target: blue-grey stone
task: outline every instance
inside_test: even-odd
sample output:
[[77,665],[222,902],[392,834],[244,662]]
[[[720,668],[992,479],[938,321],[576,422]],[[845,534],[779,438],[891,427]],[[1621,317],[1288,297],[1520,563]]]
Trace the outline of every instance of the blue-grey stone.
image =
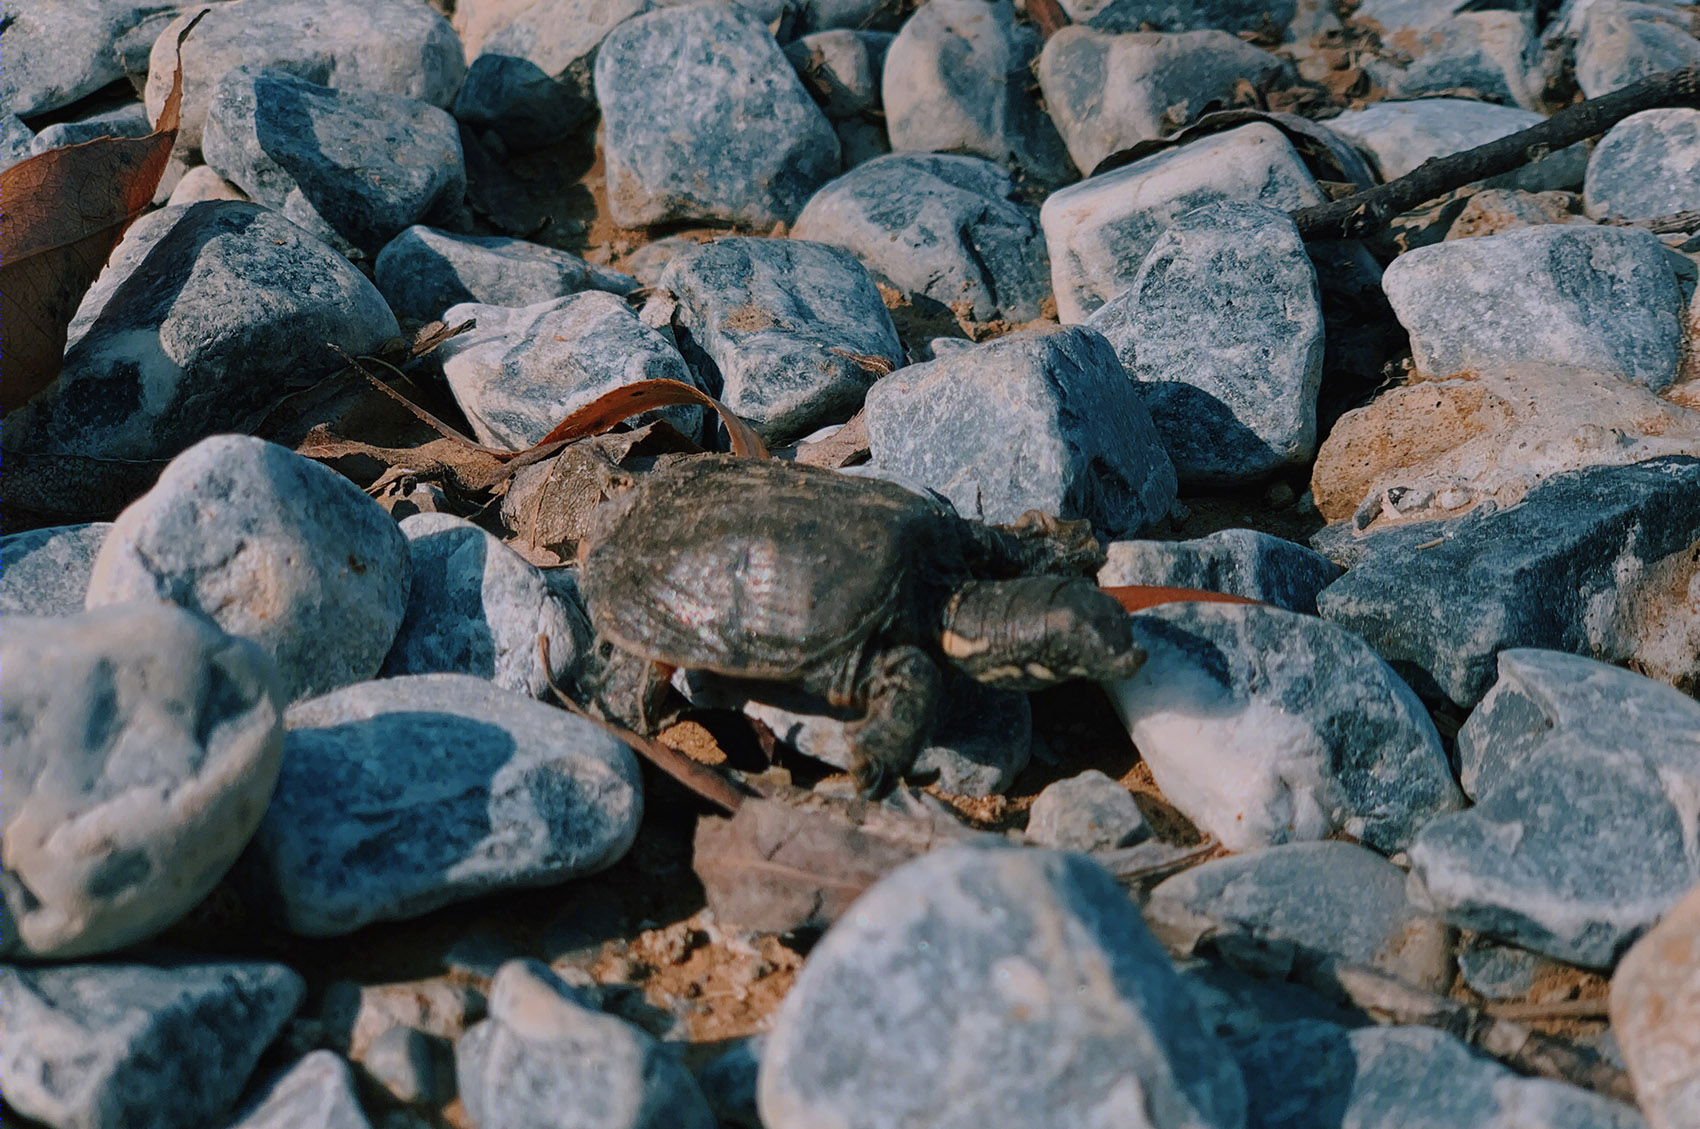
[[1250,529],[1229,529],[1186,542],[1122,541],[1106,545],[1107,560],[1096,578],[1101,586],[1136,585],[1201,589],[1243,596],[1295,612],[1316,614],[1316,594],[1342,574],[1343,569],[1317,552],[1281,538]]
[[1064,323],[1080,322],[1132,283],[1158,237],[1182,214],[1223,199],[1256,202],[1284,211],[1324,202],[1326,198],[1284,134],[1270,124],[1258,122],[1201,138],[1050,194],[1041,208],[1041,222],[1047,243],[1059,316]]
[[[1315,1020],[1333,1026],[1352,1028],[1372,1023],[1370,1015],[1296,982],[1251,975],[1221,960],[1194,957],[1176,961],[1183,986],[1205,1022],[1206,1030],[1225,1040],[1258,1033],[1272,1025]],[[1256,1107],[1247,1110],[1255,1126]]]
[[[433,1039],[416,1027],[398,1024],[384,1031],[370,1042],[361,1061],[362,1068],[393,1097],[405,1105],[439,1106],[453,1097],[452,1088],[441,1084],[438,1055]],[[478,974],[492,975],[495,969]]]
[[1621,120],[1599,141],[1589,162],[1584,197],[1588,214],[1597,218],[1610,217],[1631,220],[1655,219],[1685,211],[1700,210],[1700,109],[1667,108],[1642,111]]
[[281,446],[248,436],[224,435],[204,440],[171,462],[150,491],[120,514],[97,556],[85,602],[90,609],[134,599],[167,600],[211,619],[229,633],[255,642],[280,665],[288,701],[375,676],[389,649],[405,611],[412,573],[407,543],[387,513],[348,479]]
[[1211,860],[1164,881],[1152,890],[1143,910],[1144,920],[1169,952],[1212,952],[1252,974],[1327,984],[1340,968],[1369,968],[1427,991],[1444,993],[1452,985],[1451,931],[1443,922],[1412,905],[1406,894],[1406,873],[1371,850],[1351,843],[1324,841],[1277,845],[1266,850]]
[[227,73],[211,91],[202,141],[206,163],[254,199],[311,230],[323,225],[369,255],[414,223],[452,214],[465,195],[466,173],[456,122],[446,111],[420,100],[373,91],[337,89],[298,78],[284,71],[239,67]]
[[526,58],[502,54],[485,53],[473,59],[453,107],[454,119],[478,133],[493,132],[509,151],[523,151],[553,144],[572,136],[595,117],[596,107],[588,89],[588,68],[582,88],[558,80]]
[[1675,380],[1682,347],[1682,295],[1660,239],[1643,228],[1545,225],[1421,247],[1399,256],[1386,269],[1382,285],[1400,323],[1410,332],[1414,365],[1419,374],[1432,378],[1532,362],[1590,370],[1631,379],[1657,392]]
[[1700,860],[1694,856],[1693,801],[1700,788],[1700,705],[1674,689],[1611,666],[1559,652],[1517,649],[1499,654],[1500,678],[1460,731],[1458,742],[1463,781],[1477,806],[1431,821],[1410,848],[1413,896],[1458,925],[1573,963],[1608,969],[1631,943],[1700,880]]
[[595,62],[595,91],[605,119],[604,155],[610,215],[623,227],[639,227],[674,220],[717,220],[763,228],[793,219],[815,189],[840,171],[840,146],[830,124],[810,97],[764,24],[747,9],[718,0],[649,12],[620,24],[603,41]]
[[671,319],[680,347],[701,381],[738,415],[750,423],[770,445],[785,445],[829,424],[842,423],[855,413],[878,374],[856,356],[872,357],[894,366],[903,364],[903,348],[874,281],[852,255],[839,248],[803,240],[732,237],[680,251],[668,264],[657,290],[662,297],[677,303]]
[[461,1100],[475,1125],[511,1129],[714,1129],[716,1118],[692,1077],[668,1049],[622,1018],[597,1011],[539,961],[519,959],[501,967],[490,989],[490,1018],[471,1029],[455,1047]]
[[137,243],[120,244],[112,265],[88,297],[101,304],[69,348],[58,380],[4,420],[7,448],[128,459],[170,458],[209,434],[250,429],[287,394],[312,385],[346,364],[325,342],[333,342],[353,356],[376,352],[400,330],[382,296],[345,258],[289,221],[255,204],[215,201],[154,213]]
[[1201,0],[1195,3],[1178,0],[1068,0],[1061,6],[1073,22],[1112,32],[1139,32],[1145,30],[1168,32],[1215,29],[1233,32],[1262,30],[1266,20],[1283,29],[1294,19],[1298,5],[1294,0]]
[[104,953],[150,938],[190,911],[226,873],[255,829],[273,791],[282,752],[283,687],[277,668],[256,646],[222,633],[205,620],[168,604],[149,601],[53,619],[0,617],[0,663],[5,677],[5,712],[0,721],[0,808],[6,831],[0,880],[8,921],[0,952],[58,959]]
[[557,884],[605,868],[621,858],[635,836],[642,809],[641,782],[632,752],[585,719],[465,675],[433,673],[362,683],[293,706],[286,717],[285,755],[276,793],[244,864],[245,877],[263,892],[291,931],[310,936],[341,936],[374,921],[404,919],[496,890]]
[[34,132],[19,118],[14,114],[0,111],[0,169],[8,168],[32,155]]
[[588,290],[599,290],[623,296],[638,288],[638,280],[557,249],[506,237],[460,235],[424,226],[410,227],[394,238],[379,253],[374,264],[373,280],[398,317],[426,321],[440,319],[451,306],[470,302],[491,306],[524,307]]
[[1410,98],[1470,91],[1482,97],[1532,110],[1538,108],[1544,82],[1539,63],[1540,54],[1533,13],[1525,11],[1490,10],[1462,12],[1429,27],[1408,29],[1383,38],[1383,45],[1390,46],[1402,61],[1396,62],[1371,54],[1364,60],[1364,70],[1372,82],[1382,85],[1391,97]]
[[[569,574],[556,582],[489,533],[465,519],[445,513],[419,513],[402,520],[399,527],[409,544],[414,573],[407,610],[380,673],[381,677],[434,673],[463,673],[486,679],[500,688],[551,701],[550,680],[568,687],[576,667],[588,652],[593,634]],[[549,670],[542,667],[538,636],[549,637]]]
[[1459,945],[1456,955],[1460,979],[1471,990],[1488,999],[1515,1000],[1525,998],[1542,975],[1561,970],[1558,964],[1536,953],[1478,935]]
[[[1325,126],[1360,151],[1383,181],[1390,181],[1409,174],[1426,161],[1457,153],[1542,123],[1544,117],[1530,110],[1456,97],[1438,97],[1409,101],[1376,103],[1364,109],[1346,111],[1327,121]],[[1513,171],[1477,183],[1532,192],[1573,189],[1581,185],[1588,162],[1587,145],[1579,143]]]
[[1700,661],[1680,641],[1695,628],[1695,610],[1684,610],[1680,574],[1694,566],[1686,555],[1700,535],[1700,459],[1672,456],[1621,467],[1596,467],[1556,474],[1535,486],[1518,505],[1501,510],[1486,505],[1452,521],[1419,522],[1369,534],[1353,546],[1354,564],[1318,597],[1320,614],[1361,636],[1420,689],[1469,707],[1481,699],[1495,678],[1495,655],[1514,646],[1547,648],[1652,666],[1668,681],[1700,681]]
[[140,101],[84,118],[47,126],[35,137],[31,145],[31,153],[40,153],[50,149],[74,145],[105,137],[137,138],[146,136],[154,129]]
[[1151,830],[1129,791],[1099,770],[1089,770],[1075,776],[1054,782],[1042,790],[1033,802],[1026,831],[1028,840],[1038,845],[1057,849],[1088,851],[1129,846],[1151,835]]
[[[417,99],[439,107],[449,107],[466,73],[466,55],[451,25],[437,10],[416,0],[269,0],[213,6],[183,43],[181,125],[177,143],[178,153],[198,151],[212,89],[226,73],[237,67],[270,68],[342,90],[376,91]],[[149,117],[156,120],[171,89],[176,66],[178,34],[201,9],[192,4],[157,37],[150,56],[145,99]]]
[[0,1021],[7,1033],[0,1055],[0,1082],[8,1108],[50,1125],[70,1129],[199,1129],[221,1122],[242,1091],[261,1054],[298,1007],[306,990],[300,975],[275,963],[200,961],[161,958],[145,962],[0,967]]
[[1210,109],[1233,105],[1239,85],[1247,82],[1262,90],[1291,73],[1283,60],[1220,29],[1168,33],[1132,30],[1119,34],[1077,24],[1057,32],[1045,43],[1036,71],[1049,113],[1060,131],[1075,165],[1088,173],[1111,154],[1187,125]]
[[805,1129],[827,1124],[855,1129],[926,1123],[946,1129],[991,1125],[1045,1125],[1063,1129],[1124,1123],[1132,1110],[1154,1129],[1240,1129],[1247,1112],[1239,1077],[1221,1044],[1205,1031],[1167,957],[1147,932],[1133,904],[1107,873],[1080,854],[1018,848],[950,846],[918,858],[879,880],[820,940],[776,1015],[761,1055],[758,1107],[767,1129]]
[[1385,38],[1402,31],[1417,31],[1437,26],[1474,6],[1470,0],[1366,0],[1353,13],[1356,22],[1362,23]]
[[1324,326],[1316,273],[1292,219],[1261,204],[1224,201],[1184,214],[1159,236],[1130,286],[1098,309],[1085,323],[1107,337],[1147,406],[1182,484],[1229,484],[1260,480],[1282,467],[1311,461],[1316,452],[1316,403],[1322,373]]
[[1149,657],[1135,678],[1112,685],[1112,698],[1166,800],[1236,852],[1345,833],[1387,854],[1405,848],[1424,822],[1463,805],[1436,731],[1419,699],[1360,638],[1323,620],[1256,604],[1183,603],[1158,606],[1133,618],[1134,635]]
[[1030,68],[1043,43],[1035,27],[1015,21],[1012,0],[930,0],[909,16],[889,47],[882,76],[882,102],[893,151],[949,151],[983,157],[1005,165],[1024,179],[1049,188],[1066,182],[1076,175],[1056,126],[1039,105],[1030,88]]
[[836,122],[880,110],[880,84],[884,58],[892,37],[884,33],[831,29],[802,36],[784,47],[785,54],[828,117]]
[[[445,342],[438,350],[450,390],[482,443],[521,451],[542,439],[572,411],[621,387],[655,378],[703,386],[665,335],[643,324],[621,298],[602,291],[587,291],[516,308],[471,303],[450,307],[444,318],[451,325],[473,318],[478,326]],[[638,418],[665,418],[690,437],[702,433],[704,409],[688,405],[664,408]]]
[[315,1050],[303,1057],[292,1067],[266,1082],[244,1106],[228,1129],[372,1129],[359,1101],[352,1070],[342,1057],[329,1050]]
[[1251,1115],[1247,1129],[1318,1129],[1323,1126],[1349,1126],[1353,1129],[1518,1129],[1537,1125],[1547,1129],[1648,1129],[1635,1109],[1570,1084],[1543,1078],[1527,1078],[1474,1051],[1455,1036],[1431,1027],[1367,1027],[1349,1031],[1325,1022],[1303,1021],[1272,1026],[1231,1042],[1233,1054],[1245,1078]]
[[846,248],[872,272],[909,295],[929,298],[954,309],[965,305],[970,317],[983,322],[1002,317],[1018,323],[1038,317],[1050,292],[1050,270],[1036,209],[1017,200],[1015,183],[1005,168],[983,158],[944,154],[898,153],[872,159],[822,187],[802,209],[793,236]]
[[[461,0],[454,8],[454,22],[471,64],[455,106],[456,117],[476,127],[493,129],[511,145],[521,147],[558,141],[566,130],[584,125],[596,112],[593,79],[594,58],[603,39],[617,25],[656,6],[648,0]],[[543,131],[548,122],[564,122],[563,132],[550,137]]]
[[1067,518],[1084,518],[1109,537],[1129,535],[1166,516],[1176,496],[1174,471],[1141,400],[1104,337],[1084,327],[1064,327],[1018,333],[901,370],[880,380],[869,392],[864,416],[874,465],[911,478],[942,494],[965,516],[997,523],[1013,522],[1029,509]]
[[1696,38],[1691,15],[1682,7],[1672,3],[1613,0],[1596,0],[1583,9],[1574,52],[1574,78],[1585,96],[1596,98],[1660,72],[1700,64],[1700,39]]
[[626,258],[624,266],[638,282],[640,286],[653,288],[658,285],[668,263],[679,254],[699,245],[703,240],[686,236],[666,236],[641,245]]
[[763,1033],[729,1040],[730,1045],[705,1065],[698,1074],[698,1081],[703,1093],[720,1124],[735,1129],[762,1129],[757,1103],[757,1089],[760,1058],[766,1037]]
[[0,54],[7,60],[0,74],[0,110],[21,118],[33,117],[68,105],[126,76],[115,47],[123,34],[143,21],[157,6],[149,0],[29,0],[7,4],[0,26]]
[[73,615],[82,611],[95,556],[110,530],[111,523],[92,523],[32,530],[0,537],[0,613],[39,616]]

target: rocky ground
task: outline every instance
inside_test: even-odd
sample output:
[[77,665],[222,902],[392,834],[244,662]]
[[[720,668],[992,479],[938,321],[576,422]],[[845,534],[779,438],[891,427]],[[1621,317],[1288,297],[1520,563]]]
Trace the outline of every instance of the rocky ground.
[[[1696,1129],[1700,1111],[1700,95],[1631,113],[1594,140],[1547,148],[1350,241],[1308,235],[1294,216],[1700,59],[1700,8],[1663,1],[1257,0],[797,0],[458,0],[231,0],[213,5],[182,46],[183,124],[158,204],[132,227],[75,317],[60,379],[4,419],[0,1089],[9,1123],[70,1129],[1061,1126]],[[1137,677],[1026,694],[954,679],[912,783],[878,804],[854,796],[846,720],[680,673],[659,742],[610,732],[577,712],[600,654],[572,564],[596,504],[655,467],[729,442],[708,401],[651,403],[630,429],[513,470],[484,450],[528,450],[598,397],[656,379],[710,394],[779,456],[900,483],[992,524],[1035,510],[1087,523],[1107,551],[1098,582],[1227,592],[1249,603],[1132,601]],[[147,134],[170,89],[178,31],[201,6],[33,0],[0,20],[0,166],[98,136]]]

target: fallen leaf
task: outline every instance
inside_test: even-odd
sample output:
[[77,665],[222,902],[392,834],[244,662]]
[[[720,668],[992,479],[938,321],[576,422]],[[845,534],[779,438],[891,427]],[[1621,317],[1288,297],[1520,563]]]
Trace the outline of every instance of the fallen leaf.
[[1126,611],[1133,613],[1164,604],[1183,602],[1208,602],[1262,605],[1261,601],[1232,594],[1185,588],[1154,586],[1114,586],[1101,589],[1107,594],[1118,601]]

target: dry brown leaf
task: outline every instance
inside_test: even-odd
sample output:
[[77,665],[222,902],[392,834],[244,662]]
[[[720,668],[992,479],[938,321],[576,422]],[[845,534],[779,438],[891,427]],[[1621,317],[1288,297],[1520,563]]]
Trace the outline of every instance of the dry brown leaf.
[[1134,613],[1163,604],[1183,602],[1211,602],[1235,604],[1259,604],[1263,602],[1237,595],[1185,588],[1154,586],[1118,586],[1103,588],[1104,592],[1119,602],[1127,612]]
[[181,44],[200,19],[197,15],[178,36],[179,61],[172,88],[151,134],[142,138],[100,138],[82,144],[50,150],[0,172],[0,408],[16,409],[59,375],[69,324],[83,295],[92,284],[126,229],[150,204],[168,162],[177,135],[181,97]]

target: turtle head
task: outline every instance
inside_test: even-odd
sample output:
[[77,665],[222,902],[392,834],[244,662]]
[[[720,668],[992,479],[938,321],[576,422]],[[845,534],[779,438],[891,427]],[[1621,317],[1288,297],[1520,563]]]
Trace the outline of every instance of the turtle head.
[[1002,688],[1028,691],[1042,689],[1070,680],[1117,681],[1132,677],[1144,663],[1145,653],[1134,641],[1128,616],[1117,601],[1085,579],[1039,576],[1009,580],[968,582],[953,595],[946,608],[940,638],[941,651],[978,682]]

